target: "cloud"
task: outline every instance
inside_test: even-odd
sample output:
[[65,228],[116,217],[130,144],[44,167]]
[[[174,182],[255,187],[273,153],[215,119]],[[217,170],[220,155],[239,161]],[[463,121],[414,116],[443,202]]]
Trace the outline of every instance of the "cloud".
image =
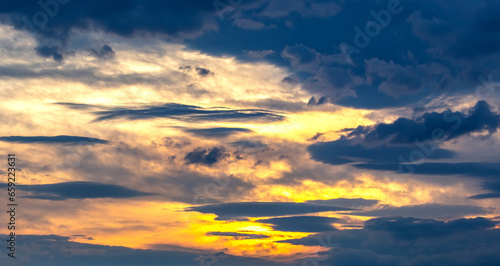
[[[456,156],[455,152],[437,147],[443,142],[477,132],[486,132],[490,135],[497,131],[500,124],[500,115],[491,111],[491,106],[484,101],[480,101],[467,113],[446,111],[441,113],[431,112],[414,119],[399,118],[392,123],[380,123],[373,126],[359,126],[351,132],[335,141],[327,142],[321,142],[310,145],[307,149],[313,160],[335,165],[357,162],[365,163],[356,165],[357,168],[384,170],[400,170],[402,165],[397,163],[406,163],[399,158],[411,158],[415,159],[412,163],[422,159],[421,156],[414,156],[416,151],[431,160],[452,158]],[[448,170],[436,169],[436,174]],[[465,173],[469,173],[471,169],[465,169]],[[419,169],[418,171],[425,171],[425,167]],[[484,171],[479,169],[479,173]]]
[[214,147],[209,150],[208,149],[198,148],[186,154],[186,155],[184,159],[188,164],[202,164],[210,166],[216,163],[228,155],[225,153],[223,148]]
[[108,45],[104,44],[100,49],[91,49],[91,53],[98,58],[103,59],[109,59],[114,58],[115,54],[114,50]]
[[[358,2],[342,1],[290,1],[286,3],[263,0],[238,9],[229,23],[235,24],[236,18],[256,28],[266,28],[250,31],[234,27],[221,27],[219,32],[210,36],[205,35],[188,42],[200,50],[219,55],[249,56],[245,51],[281,51],[280,56],[269,56],[265,58],[277,65],[291,66],[290,76],[297,76],[302,88],[313,94],[316,100],[325,95],[330,103],[349,107],[378,109],[390,107],[402,107],[422,101],[427,102],[440,96],[472,95],[474,87],[479,85],[478,76],[500,75],[499,52],[498,45],[500,33],[496,16],[500,6],[492,1],[465,1],[460,7],[447,2],[429,2],[393,1],[402,11],[391,15],[386,25],[380,25],[389,2],[365,1],[361,7]],[[354,41],[364,34],[367,45],[356,46]],[[342,45],[348,43],[357,52],[347,53]],[[366,33],[366,25],[374,25],[371,29],[377,33]],[[324,27],[324,25],[342,25],[342,27]],[[228,36],[238,36],[229,41]],[[275,36],[288,36],[283,38]]]
[[350,215],[361,216],[397,216],[421,218],[437,219],[446,218],[453,218],[465,216],[480,215],[488,213],[488,211],[478,206],[470,205],[448,205],[431,203],[433,204],[411,205],[397,207],[389,206],[369,211],[359,211],[351,212]]
[[496,222],[484,218],[460,219],[445,222],[436,220],[394,217],[368,219],[363,229],[349,229],[315,234],[299,239],[285,240],[281,242],[310,246],[335,247],[334,249],[322,253],[322,257],[312,256],[308,259],[295,261],[298,263],[306,262],[310,260],[319,262],[319,265],[338,265],[342,266],[353,265],[408,265],[412,266],[429,265],[496,265],[499,259],[500,242],[497,240],[500,236],[500,230],[491,228]]
[[285,217],[266,219],[257,220],[257,222],[272,225],[273,230],[277,231],[300,232],[316,232],[333,231],[337,229],[331,224],[340,220],[336,218],[327,217],[309,216],[295,216],[293,217]]
[[232,110],[225,108],[205,108],[197,106],[172,103],[167,103],[167,104],[155,106],[151,106],[140,109],[118,108],[111,108],[107,111],[97,111],[93,113],[97,116],[96,121],[101,121],[121,118],[125,118],[131,120],[135,120],[161,118],[169,118],[195,122],[198,121],[236,121],[259,122],[270,122],[281,121],[285,119],[285,117],[281,115],[273,113],[269,111],[253,109],[240,109]]
[[158,194],[144,192],[127,188],[123,186],[110,184],[106,184],[95,182],[75,181],[77,182],[69,182],[49,184],[33,185],[17,185],[19,190],[32,193],[29,195],[24,195],[21,197],[37,199],[56,200],[79,199],[108,198],[128,198],[148,196],[156,195]]
[[84,137],[74,136],[61,135],[57,136],[6,136],[0,137],[0,141],[15,143],[29,143],[52,144],[57,144],[78,145],[82,145],[105,144],[109,144],[109,141],[95,138]]
[[322,105],[326,103],[328,103],[328,98],[325,96],[320,97],[316,102],[316,100],[314,96],[312,96],[309,100],[307,105],[309,106],[313,105],[311,106],[318,105]]
[[236,134],[244,132],[245,133],[252,132],[252,130],[244,128],[234,128],[222,127],[218,127],[216,128],[194,129],[186,129],[183,131],[188,132],[202,137],[209,138],[223,138]]
[[441,237],[457,233],[468,231],[493,228],[497,223],[485,218],[480,217],[468,219],[459,219],[448,221],[447,222],[430,219],[423,220],[410,217],[406,218],[400,217],[395,217],[389,218],[386,217],[382,218],[377,218],[366,221],[365,228],[371,230],[380,230],[388,232],[397,238],[411,240],[424,237]]
[[282,53],[282,57],[289,60],[292,66],[300,70],[310,70],[316,66],[320,60],[320,55],[313,49],[301,44],[297,45],[291,46],[286,46]]
[[469,199],[483,199],[496,198],[500,198],[500,193],[498,192],[496,193],[488,193],[480,194],[469,197]]
[[374,76],[382,80],[377,88],[381,91],[389,95],[397,97],[401,95],[414,94],[422,90],[426,87],[445,88],[449,83],[450,74],[449,73],[449,69],[437,63],[432,63],[420,65],[408,65],[404,66],[396,64],[392,61],[388,62],[375,58],[373,58],[365,62],[366,75]]
[[[361,162],[380,163],[397,161],[398,156],[408,154],[415,150],[419,150],[419,146],[415,145],[409,146],[401,146],[393,147],[384,145],[372,147],[367,147],[361,144],[353,144],[348,138],[342,138],[336,141],[316,143],[311,145],[306,148],[310,154],[312,159],[318,161],[334,165],[338,165],[356,162]],[[429,157],[429,159],[438,159],[453,158],[456,154],[452,151],[444,149],[436,148],[434,152]]]
[[195,211],[203,213],[212,213],[218,215],[217,220],[230,220],[243,217],[267,217],[291,215],[314,213],[320,212],[350,210],[350,208],[341,207],[311,203],[280,202],[237,202],[235,203],[225,203],[192,207],[185,209],[188,211]]
[[500,115],[491,111],[492,107],[486,101],[478,101],[476,105],[466,114],[459,112],[451,112],[450,110],[440,113],[426,113],[416,119],[399,118],[391,124],[382,123],[372,126],[360,126],[355,130],[349,134],[349,137],[362,137],[365,142],[383,142],[393,144],[409,144],[418,141],[429,141],[435,139],[436,131],[439,130],[442,140],[450,140],[460,136],[476,132],[487,131],[490,135],[496,131],[500,125]]
[[214,74],[214,73],[208,69],[206,68],[196,67],[195,69],[198,75],[203,76],[215,75]]
[[[48,1],[37,4],[27,1],[20,1],[0,8],[0,13],[4,18],[1,22],[11,24],[17,29],[26,29],[33,33],[38,39],[38,45],[37,50],[39,55],[45,57],[52,57],[56,60],[62,60],[67,51],[67,43],[73,32],[78,31],[102,30],[102,31],[126,37],[130,37],[143,34],[156,35],[172,38],[191,38],[199,35],[208,30],[216,29],[216,22],[217,13],[212,2],[197,0],[188,0],[181,3],[166,2],[156,0],[140,1],[132,0],[125,3],[113,1],[104,6],[100,3],[93,1],[88,1],[84,3],[77,3],[69,1]],[[247,2],[240,5],[245,6]]]
[[[478,2],[471,1],[464,3],[463,8],[453,8],[449,10],[456,13],[453,15],[447,14],[437,15],[430,17],[425,17],[423,13],[418,11],[413,13],[408,19],[412,26],[413,32],[422,39],[428,42],[430,46],[434,48],[432,52],[441,57],[446,57],[464,60],[479,59],[489,56],[497,55],[500,51],[498,48],[500,32],[498,28],[499,23],[496,15],[500,10],[500,5],[494,1],[480,1]],[[466,12],[472,16],[467,17],[460,16]],[[444,9],[450,6],[447,4],[443,3]]]

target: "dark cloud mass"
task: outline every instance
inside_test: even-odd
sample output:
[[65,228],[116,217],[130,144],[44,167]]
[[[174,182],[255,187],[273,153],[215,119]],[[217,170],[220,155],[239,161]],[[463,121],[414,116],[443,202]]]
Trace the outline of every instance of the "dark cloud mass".
[[498,265],[500,256],[497,251],[500,246],[500,230],[491,228],[497,223],[488,219],[479,217],[468,219],[458,219],[445,222],[432,219],[421,219],[397,217],[386,217],[367,220],[363,229],[345,230],[317,233],[301,239],[288,240],[282,241],[296,245],[336,247],[325,253],[326,257],[319,261],[319,265],[338,265],[342,266],[355,265],[396,265],[400,266],[447,265],[487,265],[491,266]]
[[365,228],[371,230],[380,230],[388,232],[397,238],[412,240],[419,238],[430,237],[440,237],[450,235],[456,233],[462,233],[468,231],[491,228],[495,227],[496,222],[480,217],[469,219],[459,219],[446,222],[429,219],[421,219],[411,218],[395,217],[393,218],[379,218],[368,220],[365,224]]
[[491,134],[497,131],[500,124],[500,115],[492,111],[492,107],[486,101],[479,101],[474,107],[469,110],[468,114],[457,112],[446,111],[441,113],[426,113],[420,117],[414,119],[400,118],[390,124],[383,123],[366,127],[360,126],[348,135],[350,137],[362,137],[367,142],[384,142],[392,144],[409,144],[418,141],[430,141],[436,138],[436,131],[439,130],[440,138],[445,141],[453,139],[463,135],[478,132],[485,131]]
[[14,1],[1,6],[0,13],[6,22],[18,29],[24,29],[34,33],[39,41],[37,49],[39,56],[52,57],[56,60],[62,60],[65,53],[67,42],[73,30],[86,30],[99,29],[112,33],[128,37],[139,34],[158,34],[175,38],[190,38],[196,36],[209,29],[214,29],[216,11],[211,1],[194,0],[166,2],[155,0],[138,1],[134,0],[101,2],[95,1],[76,2],[72,1],[41,1],[42,5],[23,0],[24,1]]

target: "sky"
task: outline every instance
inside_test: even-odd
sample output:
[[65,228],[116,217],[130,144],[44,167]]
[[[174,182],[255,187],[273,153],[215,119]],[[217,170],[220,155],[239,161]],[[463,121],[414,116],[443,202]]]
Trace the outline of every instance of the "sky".
[[[3,156],[1,191],[1,265],[370,265],[500,265],[500,132],[500,2],[492,0],[429,1],[425,0],[192,0],[177,1],[140,0],[105,1],[49,0],[4,2],[0,7],[0,152]],[[8,154],[15,154],[16,230],[8,230],[9,214]],[[6,241],[14,231],[16,235],[15,259],[9,256]]]

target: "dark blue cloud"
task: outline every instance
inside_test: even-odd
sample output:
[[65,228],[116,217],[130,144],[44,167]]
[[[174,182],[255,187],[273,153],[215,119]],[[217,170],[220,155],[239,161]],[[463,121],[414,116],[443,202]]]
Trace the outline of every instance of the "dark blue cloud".
[[103,59],[110,59],[114,57],[115,55],[115,53],[113,49],[108,45],[104,45],[99,49],[91,49],[91,53],[98,58]]
[[394,217],[378,218],[367,221],[363,229],[340,230],[315,234],[299,239],[280,241],[297,245],[325,247],[336,247],[321,254],[325,257],[319,258],[311,254],[311,258],[304,260],[299,260],[295,263],[303,263],[307,261],[315,261],[322,265],[338,265],[342,266],[355,265],[409,265],[413,266],[428,265],[487,265],[491,266],[497,265],[500,258],[500,230],[491,228],[497,223],[486,218],[459,219],[446,222],[436,220]]
[[271,224],[273,229],[277,231],[300,232],[320,232],[331,231],[338,230],[330,224],[340,221],[336,218],[327,217],[309,216],[295,216],[293,217],[285,217],[265,219],[257,220],[257,222],[267,224]]
[[206,68],[196,67],[195,69],[198,75],[203,76],[214,75],[214,73],[208,69]]
[[228,220],[249,217],[266,217],[279,216],[303,214],[332,211],[350,210],[350,208],[311,203],[278,202],[238,202],[236,203],[226,203],[210,205],[199,206],[187,208],[188,211],[195,211],[203,213],[212,213],[218,215],[217,220]]
[[[427,101],[443,94],[452,95],[471,94],[479,82],[477,77],[500,73],[498,41],[500,37],[496,15],[500,9],[496,1],[464,1],[459,7],[448,1],[400,1],[327,1],[332,5],[337,5],[336,9],[323,7],[318,10],[336,10],[325,15],[318,11],[308,13],[308,7],[321,6],[325,1],[303,1],[301,9],[295,10],[298,4],[269,1],[269,4],[255,5],[239,9],[237,14],[229,19],[243,18],[266,25],[259,30],[248,30],[232,27],[230,21],[221,24],[217,34],[210,33],[188,42],[192,47],[216,54],[231,54],[244,58],[244,51],[260,50],[281,51],[265,58],[272,63],[289,67],[305,89],[309,90],[316,98],[326,96],[329,102],[360,108],[371,108],[400,107],[423,100]],[[358,50],[346,58],[341,45],[346,43]],[[367,34],[366,26],[370,23],[378,25],[379,33]],[[390,13],[387,19],[388,3],[395,3],[401,11]],[[356,40],[364,35],[366,47],[355,47]],[[239,36],[229,39],[225,36]]]
[[[110,1],[104,4],[98,1],[79,2],[58,0],[39,1],[43,4],[37,4],[37,2],[23,0],[3,5],[0,9],[0,14],[5,18],[1,21],[12,25],[17,29],[24,29],[34,33],[39,42],[37,49],[40,56],[52,57],[56,60],[61,60],[65,54],[69,54],[66,47],[73,30],[87,31],[96,29],[126,37],[144,34],[167,36],[171,38],[192,38],[210,29],[215,29],[217,17],[217,11],[212,1],[194,0],[189,0],[181,2],[167,2],[155,0],[138,1],[134,0],[118,1]],[[243,1],[239,6],[246,6],[250,1]]]
[[[335,165],[359,162],[364,163],[355,165],[358,168],[378,170],[389,170],[407,173],[410,168],[412,173],[431,174],[485,174],[490,168],[479,168],[474,164],[461,164],[455,169],[451,169],[444,164],[428,164],[416,167],[415,163],[425,158],[433,160],[451,158],[455,157],[455,152],[439,148],[443,142],[473,133],[486,132],[490,135],[497,131],[500,124],[500,115],[492,111],[490,105],[484,101],[480,101],[467,113],[446,111],[441,113],[431,112],[414,119],[400,118],[392,123],[380,123],[373,126],[360,126],[348,134],[335,141],[327,142],[321,142],[310,145],[308,149],[312,159],[326,163]],[[415,173],[414,168],[418,168]]]
[[447,222],[430,219],[422,219],[398,217],[386,217],[380,218],[371,219],[365,222],[365,228],[371,230],[380,230],[388,232],[395,237],[403,239],[412,240],[419,238],[430,237],[441,237],[457,233],[461,233],[468,231],[493,228],[497,223],[485,218],[480,217],[468,219],[460,219],[452,220]]
[[[158,194],[144,192],[127,188],[123,186],[117,185],[94,182],[77,181],[75,182],[70,182],[36,185],[17,185],[18,189],[30,193],[29,196],[23,193],[23,197],[28,198],[52,200],[83,199],[94,198],[127,198],[147,196],[157,195]],[[1,186],[5,187],[5,184]]]
[[[84,3],[48,1],[57,4],[57,11],[48,11],[36,3],[24,0],[2,6],[0,13],[3,17],[2,22],[12,25],[18,29],[31,28],[38,40],[37,51],[39,55],[60,60],[71,52],[66,48],[71,32],[97,30],[128,37],[139,35],[158,36],[183,41],[192,48],[218,55],[235,55],[244,60],[248,60],[248,51],[270,51],[266,59],[277,65],[289,67],[298,81],[318,99],[343,105],[365,108],[377,108],[401,106],[432,96],[469,93],[478,83],[478,77],[500,73],[500,67],[498,63],[500,35],[496,15],[500,9],[499,4],[490,0],[465,1],[460,5],[454,5],[449,1],[362,1],[362,5],[355,1],[328,1],[316,0],[279,2],[267,0],[257,0],[229,2],[222,1],[219,8],[211,1],[193,0],[174,3],[151,0],[146,1],[128,0],[124,2],[110,2],[104,5],[95,1],[88,1]],[[346,57],[341,45],[346,43],[354,47],[359,36],[364,36],[366,47],[355,47],[358,51]],[[36,13],[48,19],[43,28],[33,24],[33,17]],[[373,25],[377,32],[367,34],[367,25]],[[200,67],[198,72],[205,76],[210,70]],[[397,6],[387,17],[390,2]]]
[[[394,147],[385,145],[370,147],[360,144],[353,144],[348,138],[342,138],[338,140],[330,142],[323,142],[310,145],[307,149],[310,154],[312,159],[333,165],[337,165],[358,162],[366,162],[381,163],[398,161],[398,156],[410,154],[412,152],[419,149],[418,145],[406,146],[398,146]],[[431,159],[437,159],[452,158],[456,155],[453,151],[438,148],[428,157]]]
[[188,164],[197,164],[212,165],[218,162],[223,158],[228,156],[229,155],[225,153],[223,148],[222,148],[215,147],[210,149],[198,148],[191,152],[187,153],[184,159]]
[[420,205],[410,205],[398,207],[388,206],[368,211],[356,211],[349,213],[350,215],[376,217],[377,216],[381,217],[386,216],[393,216],[414,217],[418,218],[441,219],[445,219],[476,215],[483,215],[488,213],[488,211],[482,207],[471,205],[455,205],[433,204],[422,204]]
[[490,134],[495,133],[500,125],[500,115],[495,112],[491,111],[492,107],[486,101],[478,101],[476,105],[466,114],[459,112],[451,112],[450,110],[440,113],[433,112],[431,113],[426,113],[421,116],[414,119],[400,118],[389,124],[385,123],[381,123],[374,126],[360,126],[348,135],[350,137],[362,137],[367,142],[382,142],[393,144],[406,144],[413,143],[417,141],[432,141],[437,133],[441,134],[438,138],[444,141],[453,139],[460,136],[476,132],[486,131]]
[[30,143],[53,144],[58,144],[79,145],[105,144],[107,145],[110,141],[94,138],[74,136],[60,135],[58,136],[6,136],[0,137],[0,141],[16,143]]
[[184,131],[195,134],[196,135],[208,138],[222,138],[227,137],[231,135],[243,132],[252,132],[252,130],[244,128],[234,128],[222,127],[218,127],[216,128],[194,129],[185,129]]
[[[500,198],[500,192],[495,192],[497,193],[488,193],[480,194],[469,197],[471,199],[483,199],[496,198]],[[496,187],[500,184],[496,183],[495,185]],[[499,189],[495,189],[498,191],[500,191]],[[487,185],[486,187],[488,187]]]

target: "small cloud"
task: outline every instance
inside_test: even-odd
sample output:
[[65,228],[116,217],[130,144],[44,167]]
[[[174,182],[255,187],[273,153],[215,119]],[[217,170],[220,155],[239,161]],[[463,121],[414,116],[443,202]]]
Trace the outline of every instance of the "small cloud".
[[328,98],[325,96],[320,97],[316,102],[316,100],[314,96],[312,96],[308,102],[308,104],[306,105],[311,106],[318,105],[322,105],[329,102]]
[[210,166],[216,163],[228,155],[225,153],[223,148],[213,147],[215,148],[209,149],[211,150],[200,148],[198,148],[193,151],[188,153],[185,157],[184,160],[189,164],[201,164]]
[[195,69],[198,75],[203,76],[214,75],[214,73],[208,69],[207,68],[203,68],[197,67]]
[[96,57],[102,59],[110,59],[114,57],[115,56],[115,52],[114,51],[110,46],[105,44],[99,49],[91,49],[91,53]]

